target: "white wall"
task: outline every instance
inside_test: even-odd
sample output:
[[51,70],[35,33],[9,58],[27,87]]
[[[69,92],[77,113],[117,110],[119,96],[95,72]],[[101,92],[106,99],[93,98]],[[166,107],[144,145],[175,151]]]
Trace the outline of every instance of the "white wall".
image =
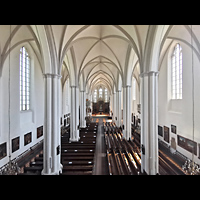
[[[166,126],[170,128],[170,142],[172,137],[174,137],[176,141],[176,146],[178,151],[186,156],[191,159],[193,154],[177,145],[177,135],[180,135],[189,139],[193,140],[192,131],[192,71],[191,48],[186,45],[185,43],[179,42],[182,47],[183,57],[183,100],[170,100],[171,88],[170,90],[171,84],[170,58],[174,47],[177,42],[178,41],[174,41],[170,48],[168,50],[166,54],[162,63],[161,68],[159,75],[158,86],[158,124],[161,126]],[[199,88],[200,84],[200,64],[195,54],[194,53],[195,81],[195,126],[194,128],[195,132],[194,139],[199,145],[200,141],[200,125],[199,121],[200,117],[200,108],[199,104],[200,100],[200,92]],[[177,126],[177,134],[171,133],[171,124]],[[198,149],[198,144],[197,146],[197,156],[194,156],[194,160],[200,164],[200,160],[198,158],[199,154]],[[160,139],[164,141],[163,137],[159,136],[159,140]]]
[[[20,149],[11,154],[11,159],[13,159],[27,150],[43,139],[43,136],[37,139],[37,127],[43,126],[44,114],[44,88],[43,77],[42,73],[41,68],[33,51],[28,44],[22,44],[14,49],[11,54],[10,81],[11,88],[10,105],[10,141],[14,138],[20,136]],[[20,48],[24,45],[28,50],[29,54],[31,58],[31,109],[28,111],[20,111],[20,93],[19,70],[19,56]],[[9,110],[8,106],[9,98],[8,87],[9,67],[8,66],[8,57],[3,67],[2,77],[0,77],[0,88],[1,86],[0,95],[1,99],[0,100],[1,115],[0,118],[1,122],[0,137],[0,144],[7,142],[7,156],[0,160],[0,167],[8,162],[9,150],[8,140],[9,126]],[[25,146],[24,145],[24,135],[32,131],[32,142]]]

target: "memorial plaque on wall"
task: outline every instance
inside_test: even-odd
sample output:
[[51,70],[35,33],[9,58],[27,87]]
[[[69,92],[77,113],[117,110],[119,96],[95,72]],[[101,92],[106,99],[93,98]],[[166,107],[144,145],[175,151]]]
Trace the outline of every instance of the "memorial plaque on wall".
[[175,151],[176,149],[176,142],[174,137],[172,137],[171,140],[171,146]]
[[0,145],[0,160],[5,157],[7,156],[7,151],[6,142]]
[[196,156],[197,154],[197,144],[196,142],[182,136],[178,135],[177,134],[178,144],[179,146],[190,152],[195,154]]
[[69,126],[70,122],[70,117],[68,117],[67,119],[67,123]]
[[37,138],[41,137],[42,135],[43,137],[43,126],[39,127],[37,129]]
[[26,146],[28,144],[32,142],[32,133],[30,133],[32,132],[28,133],[25,135],[24,136],[24,146]]
[[197,143],[196,142],[189,139],[187,139],[187,144],[186,149],[192,153],[195,153],[193,154],[197,155]]
[[158,135],[163,137],[163,127],[158,125]]
[[12,153],[18,150],[19,148],[20,142],[19,138],[21,137],[17,137],[17,138],[12,139]]
[[138,113],[141,113],[141,104],[137,104],[137,109]]
[[164,127],[164,140],[169,143],[169,128],[165,126]]
[[177,133],[176,126],[175,125],[171,125],[171,132],[176,134]]

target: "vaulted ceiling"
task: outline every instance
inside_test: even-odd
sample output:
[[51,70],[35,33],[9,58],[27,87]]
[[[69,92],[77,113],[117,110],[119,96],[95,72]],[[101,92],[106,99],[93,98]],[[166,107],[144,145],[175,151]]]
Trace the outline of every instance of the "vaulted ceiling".
[[[174,40],[181,41],[190,46],[190,25],[178,25],[174,26],[154,25],[10,25],[12,26],[1,25],[0,28],[1,35],[0,40],[0,51],[1,55],[0,60],[0,75],[6,59],[8,58],[9,48],[10,47],[11,51],[16,47],[26,43],[32,48],[40,64],[43,73],[61,73],[63,82],[69,77],[72,85],[73,84],[79,85],[81,90],[92,91],[99,85],[103,85],[111,91],[118,90],[123,83],[123,81],[128,79],[127,76],[130,78],[133,72],[136,67],[139,75],[140,64],[148,55],[150,49],[156,40],[162,45],[159,51],[160,57],[158,65],[160,65],[167,50]],[[200,29],[198,25],[193,25],[193,36],[195,51],[200,60],[200,40],[195,36],[199,35]],[[49,58],[54,57],[55,62],[52,65],[48,59],[45,60],[45,53],[50,55]],[[50,65],[58,69],[49,71],[44,68],[50,66]],[[160,40],[156,35],[154,38],[154,33],[159,32],[159,29],[161,33]],[[44,30],[44,34],[42,34],[42,29]],[[11,41],[9,36],[11,32]],[[8,44],[10,40],[12,44]]]
[[52,28],[57,51],[60,58],[60,62],[64,62],[66,66],[70,63],[66,57],[72,54],[74,66],[76,69],[74,73],[76,74],[80,85],[83,87],[94,90],[98,85],[103,85],[110,90],[118,88],[117,83],[122,82],[122,79],[126,76],[128,65],[132,65],[135,66],[138,61],[138,59],[143,53],[148,26],[140,25],[62,25],[53,25]]

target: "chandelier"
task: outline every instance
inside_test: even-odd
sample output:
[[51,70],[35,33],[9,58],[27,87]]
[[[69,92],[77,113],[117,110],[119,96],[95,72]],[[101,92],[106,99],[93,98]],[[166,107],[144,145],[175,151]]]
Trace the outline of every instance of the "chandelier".
[[0,175],[17,175],[20,171],[20,169],[15,161],[8,160],[10,161],[5,165],[3,169],[0,170]]
[[182,167],[182,168],[187,174],[192,175],[200,175],[200,168],[198,164],[194,162],[189,159],[187,159],[183,166]]

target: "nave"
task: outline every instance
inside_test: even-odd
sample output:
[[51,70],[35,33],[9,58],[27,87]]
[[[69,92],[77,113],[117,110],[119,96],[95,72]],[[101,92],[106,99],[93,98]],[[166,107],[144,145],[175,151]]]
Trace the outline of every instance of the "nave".
[[[92,122],[87,124],[87,128],[80,128],[80,138],[78,142],[72,142],[69,140],[70,136],[70,128],[68,127],[62,129],[61,144],[61,162],[63,166],[61,175],[145,175],[147,174],[141,171],[141,158],[140,137],[133,127],[132,130],[132,138],[128,142],[125,138],[124,140],[121,128],[117,127],[115,123],[108,122],[107,118],[101,117],[93,117]],[[167,146],[160,142],[159,143],[159,175],[185,175],[185,173],[181,167],[185,162],[184,158],[177,154],[171,154]],[[30,153],[22,159],[17,163],[20,167],[20,173],[17,175],[41,175],[43,167],[43,159],[42,142]]]
[[[0,25],[0,124],[0,174],[6,170],[10,171],[12,164],[21,157],[19,165],[23,172],[31,174],[35,172],[39,174],[50,175],[70,173],[78,174],[80,170],[79,166],[84,166],[88,174],[134,174],[134,168],[130,169],[136,152],[141,160],[141,166],[137,166],[139,174],[179,174],[181,167],[189,174],[200,174],[200,125],[199,121],[200,107],[198,103],[200,99],[200,25],[194,25]],[[98,123],[98,129],[94,146],[95,151],[90,153],[92,140],[88,140],[87,152],[93,157],[85,163],[76,155],[81,155],[83,151],[81,142],[84,136],[84,129],[88,123],[87,118],[91,118],[93,123]],[[76,162],[64,159],[70,155],[77,156]],[[112,123],[105,124],[108,117],[101,114],[107,115],[112,119]],[[133,153],[134,149],[136,144],[139,150]],[[105,133],[104,126],[110,130]],[[43,149],[39,149],[37,145],[42,145]],[[63,132],[68,129],[68,135]],[[80,152],[75,151],[80,146]],[[94,135],[88,135],[91,139]]]

